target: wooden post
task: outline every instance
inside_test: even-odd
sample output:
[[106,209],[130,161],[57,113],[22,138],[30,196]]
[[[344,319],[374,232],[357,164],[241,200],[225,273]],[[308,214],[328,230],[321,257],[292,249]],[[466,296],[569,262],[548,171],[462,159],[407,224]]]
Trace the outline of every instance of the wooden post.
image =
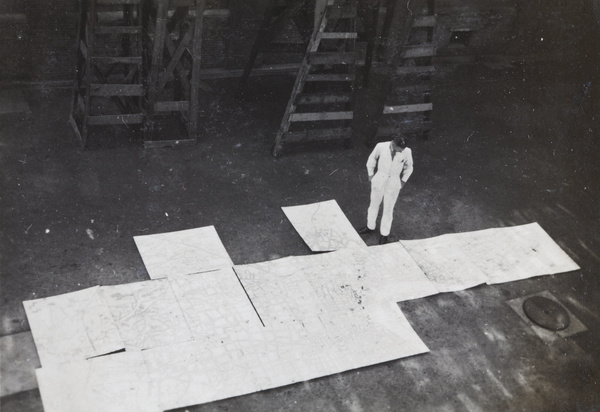
[[206,4],[206,0],[196,0],[196,13],[193,40],[192,41],[192,72],[190,88],[190,102],[188,118],[188,137],[192,139],[197,139],[199,110],[199,92],[201,60],[201,47],[203,24],[203,17]]
[[365,30],[367,39],[367,43],[363,79],[363,87],[368,87],[370,71],[372,64],[375,43],[375,39],[377,31],[378,22],[380,5],[381,1],[380,0],[371,5],[365,5],[365,12],[366,18],[364,19],[365,23]]
[[160,81],[160,68],[162,64],[164,48],[164,39],[167,34],[167,17],[169,0],[157,0],[158,4],[156,18],[153,49],[151,59],[150,77],[148,94],[147,117],[147,123],[145,129],[145,140],[152,140],[155,127],[154,115],[158,92],[158,88]]
[[313,33],[314,33],[319,30],[319,26],[326,8],[327,6],[328,0],[316,0],[315,4],[314,23]]

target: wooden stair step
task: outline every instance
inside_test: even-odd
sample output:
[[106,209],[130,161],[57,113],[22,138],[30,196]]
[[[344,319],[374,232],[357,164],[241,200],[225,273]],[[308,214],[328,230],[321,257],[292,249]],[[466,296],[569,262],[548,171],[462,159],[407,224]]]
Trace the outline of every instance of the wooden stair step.
[[136,5],[141,4],[142,0],[95,0],[96,4],[99,5]]
[[[205,9],[203,13],[203,17],[205,18],[222,19],[228,19],[231,13],[229,9],[220,9],[214,8],[216,9]],[[194,0],[180,1],[182,0],[170,0],[170,7],[183,7],[173,3],[179,3],[177,2],[186,3],[182,6],[187,6],[194,7]],[[194,8],[190,8],[187,14],[191,17],[196,17],[196,12]],[[193,4],[186,4],[191,2]]]
[[354,81],[354,74],[310,74],[306,76],[305,81],[310,82],[324,81],[331,82],[349,82]]
[[294,122],[326,121],[343,120],[351,120],[353,117],[353,111],[340,111],[338,112],[323,112],[301,113],[294,113],[290,115],[290,121]]
[[348,93],[306,93],[304,94],[299,94],[296,100],[296,104],[303,104],[307,105],[314,104],[323,104],[340,103],[351,102],[351,95]]
[[108,26],[102,25],[104,26],[97,26],[94,31],[97,34],[138,34],[142,33],[142,26]]
[[132,124],[139,124],[143,123],[144,118],[144,114],[122,114],[118,115],[104,115],[88,116],[88,125],[109,125]]
[[107,10],[97,10],[98,21],[98,25],[104,27],[108,26],[104,23],[111,22],[122,22],[124,17],[123,11]]
[[[206,18],[218,18],[225,19],[229,17],[230,15],[230,10],[228,9],[205,9],[202,15]],[[195,10],[192,10],[194,11],[190,14],[195,14]]]
[[383,114],[396,114],[405,113],[424,112],[433,110],[433,103],[420,103],[418,104],[411,104],[395,106],[385,106],[383,110]]
[[189,101],[164,101],[162,102],[156,102],[154,105],[154,110],[157,112],[168,112],[181,111],[185,111],[189,110]]
[[145,94],[143,85],[131,84],[90,84],[90,95],[93,96],[142,96]]
[[401,55],[402,57],[407,59],[412,58],[431,57],[435,55],[436,50],[435,46],[431,45],[421,45],[417,46],[409,46],[404,49]]
[[425,66],[400,66],[396,68],[396,74],[399,75],[417,74],[421,75],[430,74],[435,71],[435,67],[430,65]]
[[424,28],[434,27],[436,23],[436,16],[434,15],[425,15],[421,16],[416,16],[413,22],[413,27]]
[[92,61],[108,64],[133,64],[142,65],[142,57],[140,56],[96,56],[92,57]]
[[314,52],[308,54],[308,62],[313,65],[324,64],[354,64],[356,60],[356,52]]
[[355,32],[324,32],[320,34],[319,35],[322,40],[335,39],[356,39],[358,34]]
[[[300,63],[284,63],[280,64],[271,64],[255,68],[250,74],[254,76],[265,75],[294,74],[296,74],[300,67]],[[199,77],[201,79],[212,79],[223,78],[240,77],[243,73],[243,69],[222,69],[218,68],[216,69],[204,69],[200,70]]]
[[349,128],[333,128],[325,129],[307,130],[284,133],[283,140],[287,143],[298,143],[314,141],[323,141],[341,139],[349,139],[352,134],[352,129],[348,127]]
[[169,0],[169,8],[172,9],[179,7],[194,7],[195,5],[195,0]]

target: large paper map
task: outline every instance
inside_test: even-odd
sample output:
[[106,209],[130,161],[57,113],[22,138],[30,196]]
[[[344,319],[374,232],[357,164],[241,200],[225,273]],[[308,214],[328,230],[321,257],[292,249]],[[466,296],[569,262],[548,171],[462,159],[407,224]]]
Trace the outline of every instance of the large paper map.
[[200,273],[229,267],[233,264],[213,225],[204,227],[173,232],[133,237],[151,279],[156,279],[176,275]]
[[[334,202],[315,209],[314,205],[291,211],[307,241],[311,246],[335,251],[304,256],[292,256],[271,261],[233,266],[213,227],[135,238],[151,277],[158,279],[122,285],[96,287],[62,295],[24,302],[42,364],[36,375],[46,412],[82,411],[160,411],[218,400],[428,352],[395,302],[466,288],[483,283],[498,283],[579,268],[537,224],[486,230],[366,247]],[[306,210],[312,211],[306,227]],[[312,219],[328,209],[323,218]],[[341,231],[332,227],[339,224]]]
[[364,242],[350,223],[335,200],[331,200],[322,202],[304,205],[286,207],[282,207],[282,209],[294,227],[312,251],[331,251],[355,246],[362,247],[366,246]]

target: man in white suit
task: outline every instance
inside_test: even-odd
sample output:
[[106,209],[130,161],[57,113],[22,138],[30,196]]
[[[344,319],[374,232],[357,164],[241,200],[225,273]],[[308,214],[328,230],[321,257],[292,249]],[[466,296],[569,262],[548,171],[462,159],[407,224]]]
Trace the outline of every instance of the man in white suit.
[[381,204],[383,201],[383,211],[380,226],[380,233],[379,244],[387,243],[392,224],[394,207],[400,191],[406,183],[413,171],[412,150],[406,146],[405,137],[397,136],[392,141],[379,143],[375,147],[369,157],[366,165],[371,186],[370,203],[367,214],[367,225],[357,232],[363,234],[372,233],[376,227],[376,222]]

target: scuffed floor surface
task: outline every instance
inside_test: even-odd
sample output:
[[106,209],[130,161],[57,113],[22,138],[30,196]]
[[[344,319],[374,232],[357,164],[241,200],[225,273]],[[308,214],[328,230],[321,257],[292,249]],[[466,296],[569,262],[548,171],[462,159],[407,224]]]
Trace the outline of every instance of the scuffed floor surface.
[[[600,287],[596,277],[600,267],[598,141],[589,103],[581,99],[583,81],[566,68],[549,67],[544,62],[498,67],[475,65],[436,73],[434,129],[429,139],[411,141],[416,169],[398,202],[390,240],[427,238],[443,234],[538,222],[580,267],[581,271],[453,292],[400,303],[402,311],[431,352],[426,354],[254,394],[187,408],[191,411],[335,410],[340,411],[402,410],[419,411],[593,410],[600,407]],[[29,117],[3,116],[0,123],[2,284],[0,310],[2,336],[30,330],[21,301],[57,295],[97,285],[116,285],[149,279],[132,237],[214,225],[233,262],[237,265],[311,253],[279,207],[335,199],[355,227],[364,226],[369,191],[365,163],[370,150],[362,144],[371,119],[358,117],[353,149],[345,150],[337,146],[296,151],[274,161],[269,154],[293,80],[268,78],[261,83],[255,80],[245,98],[237,96],[223,84],[214,84],[215,92],[207,92],[201,121],[204,126],[199,144],[188,148],[144,150],[131,129],[119,128],[92,137],[92,148],[82,152],[68,124],[69,90],[28,91],[24,94],[32,113]],[[541,339],[505,302],[544,291],[550,292],[588,328],[586,332],[550,341]],[[32,390],[2,398],[2,411],[42,411],[39,392]],[[368,245],[377,243],[377,235],[363,237]]]

